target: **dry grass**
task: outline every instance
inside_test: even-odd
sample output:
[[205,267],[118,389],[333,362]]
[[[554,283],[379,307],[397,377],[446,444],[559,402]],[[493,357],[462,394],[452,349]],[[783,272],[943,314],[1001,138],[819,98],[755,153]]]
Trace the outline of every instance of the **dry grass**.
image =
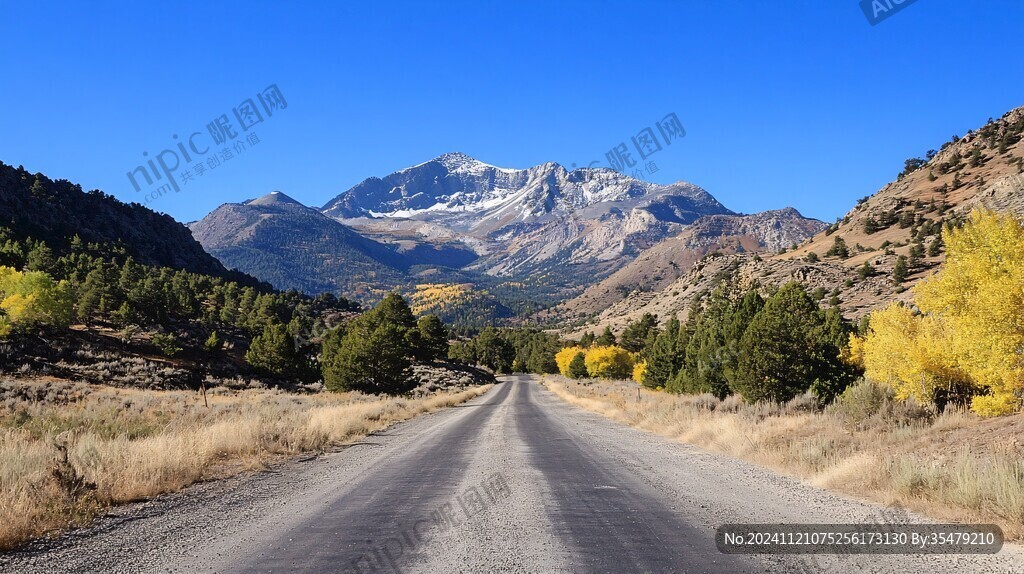
[[69,526],[86,523],[110,505],[144,499],[182,488],[197,481],[262,467],[275,457],[328,449],[426,412],[460,403],[486,392],[488,386],[418,398],[380,398],[357,393],[297,395],[273,390],[210,391],[208,409],[199,394],[187,391],[143,391],[50,380],[24,381],[0,380],[0,549],[10,549],[32,538]]
[[936,416],[926,408],[897,402],[866,389],[858,389],[861,400],[871,394],[872,408],[850,403],[821,411],[803,397],[786,404],[746,404],[734,396],[721,401],[712,396],[673,395],[642,389],[639,401],[635,382],[579,382],[548,376],[543,384],[562,399],[632,426],[765,466],[821,486],[885,504],[897,503],[942,521],[998,523],[1011,541],[1024,538],[1024,464],[1021,445],[1017,441],[1024,429],[1024,414],[987,421],[961,411],[952,411]]

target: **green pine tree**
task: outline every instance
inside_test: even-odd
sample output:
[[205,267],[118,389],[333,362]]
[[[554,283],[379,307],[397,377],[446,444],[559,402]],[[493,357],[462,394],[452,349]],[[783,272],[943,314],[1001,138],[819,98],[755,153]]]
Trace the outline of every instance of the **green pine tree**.
[[[829,374],[822,364],[830,350],[821,340],[820,332],[826,322],[823,312],[802,286],[794,282],[784,286],[766,302],[763,308],[755,315],[741,338],[735,375],[731,379],[731,387],[750,402],[762,400],[785,401],[809,389],[814,381]],[[837,352],[834,360],[839,361]]]
[[601,336],[600,336],[595,340],[595,344],[599,346],[610,346],[616,344],[616,337],[612,331],[610,326],[606,326]]
[[577,379],[581,379],[590,376],[587,370],[583,353],[578,353],[571,361],[568,368],[568,374],[570,378]]
[[414,389],[417,383],[412,375],[411,364],[404,330],[395,324],[383,323],[371,329],[370,321],[357,322],[344,334],[330,334],[324,338],[321,363],[323,377],[326,388],[333,391],[358,391],[370,394],[401,394]]
[[672,318],[667,323],[664,331],[657,336],[647,359],[647,364],[643,378],[643,385],[650,388],[666,387],[675,376],[681,365],[683,357],[678,348],[681,327],[678,319]]
[[435,315],[430,314],[422,317],[417,321],[418,343],[416,354],[417,359],[425,361],[433,361],[447,357],[449,350],[449,331],[442,321]]
[[246,362],[257,370],[278,376],[296,376],[298,365],[293,339],[289,335],[285,326],[279,323],[271,323],[264,328],[262,333],[253,339],[245,355]]

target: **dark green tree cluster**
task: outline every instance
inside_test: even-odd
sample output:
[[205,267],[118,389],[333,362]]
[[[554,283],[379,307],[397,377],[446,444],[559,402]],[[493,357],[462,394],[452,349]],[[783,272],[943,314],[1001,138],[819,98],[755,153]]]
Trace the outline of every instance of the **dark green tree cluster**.
[[692,310],[688,324],[689,330],[679,369],[667,387],[671,391],[687,393],[711,393],[722,399],[733,391],[730,379],[734,377],[740,353],[740,343],[742,336],[753,317],[763,308],[764,301],[756,291],[750,290],[737,299],[732,298],[726,288],[722,287],[713,291],[702,306]]
[[447,356],[449,332],[447,328],[436,316],[428,315],[417,320],[405,300],[397,293],[390,293],[371,310],[362,314],[347,324],[330,331],[323,339],[320,360],[321,371],[326,388],[335,391],[357,391],[374,394],[400,394],[412,390],[417,384],[411,370],[413,360],[432,361]]
[[662,387],[671,392],[694,394],[709,393],[721,398],[736,392],[751,402],[762,400],[784,401],[808,390],[813,391],[822,404],[829,402],[860,374],[839,360],[840,350],[847,342],[851,329],[836,307],[824,311],[800,284],[790,282],[765,301],[754,289],[740,294],[721,287],[696,303],[685,326],[671,319],[646,350],[647,364],[643,384],[652,388]]
[[824,312],[799,284],[790,282],[764,303],[764,307],[752,317],[740,340],[739,353],[734,376],[730,378],[731,388],[752,402],[761,400],[784,401],[811,389],[822,404],[830,402],[858,375],[839,360],[840,350],[847,342],[851,329],[835,307]]
[[553,357],[563,346],[563,342],[556,336],[533,327],[507,328],[486,327],[473,337],[453,344],[449,353],[449,358],[460,363],[471,365],[479,365],[500,373],[520,372],[524,373],[547,374],[557,373],[558,369]]
[[624,328],[619,341],[619,345],[630,352],[644,354],[646,349],[653,345],[654,339],[658,333],[658,321],[657,316],[649,313],[644,313],[641,318],[636,321],[630,323]]
[[312,382],[319,378],[312,365],[316,353],[314,341],[318,333],[326,330],[326,317],[334,313],[357,310],[357,305],[329,294],[310,297],[294,291],[281,292],[255,282],[243,284],[222,277],[139,263],[120,246],[85,242],[75,236],[56,253],[47,243],[30,238],[18,238],[11,229],[0,228],[0,259],[10,267],[43,272],[68,284],[75,318],[84,325],[108,325],[119,328],[138,327],[169,333],[189,333],[197,329],[206,333],[196,340],[162,334],[153,337],[153,342],[165,355],[172,356],[190,347],[208,352],[220,351],[223,342],[216,333],[232,333],[252,343],[245,355],[248,363],[258,372]]

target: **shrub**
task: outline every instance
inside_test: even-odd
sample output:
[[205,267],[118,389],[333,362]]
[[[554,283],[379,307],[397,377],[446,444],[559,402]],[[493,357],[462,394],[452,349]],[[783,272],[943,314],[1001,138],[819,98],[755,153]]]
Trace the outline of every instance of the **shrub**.
[[896,398],[894,390],[887,385],[876,383],[866,379],[861,379],[847,388],[825,411],[840,418],[846,426],[859,429],[880,426],[905,425],[915,421],[929,421],[934,415],[934,411],[922,405],[912,398],[903,401]]
[[592,377],[615,379],[627,379],[632,375],[633,359],[629,352],[619,346],[595,346],[587,350],[585,354],[585,362],[588,374]]

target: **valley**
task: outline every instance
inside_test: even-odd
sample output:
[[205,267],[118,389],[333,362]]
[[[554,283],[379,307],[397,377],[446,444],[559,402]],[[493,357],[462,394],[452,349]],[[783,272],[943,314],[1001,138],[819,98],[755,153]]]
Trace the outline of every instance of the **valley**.
[[0,105],[0,574],[384,573],[1024,573],[1024,77],[1017,73],[1022,2],[953,3],[949,1],[534,3],[461,1],[85,3],[43,0],[1,4],[0,60],[11,78]]

